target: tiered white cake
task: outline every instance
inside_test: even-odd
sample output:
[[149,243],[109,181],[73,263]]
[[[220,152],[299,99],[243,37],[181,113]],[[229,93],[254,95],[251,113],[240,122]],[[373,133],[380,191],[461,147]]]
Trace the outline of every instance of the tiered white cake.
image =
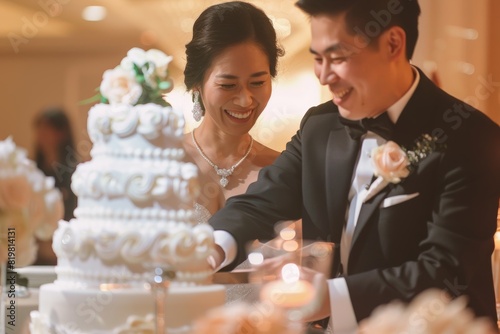
[[[53,239],[53,246],[58,259],[56,282],[41,287],[39,311],[32,313],[31,333],[140,333],[154,330],[154,299],[145,282],[152,282],[154,267],[160,267],[175,274],[166,300],[167,326],[171,333],[184,333],[193,320],[201,316],[209,309],[223,304],[225,299],[224,286],[210,284],[211,272],[207,260],[213,245],[213,229],[207,224],[200,224],[193,218],[193,204],[199,191],[197,166],[186,161],[182,143],[184,124],[183,114],[164,103],[136,104],[135,100],[124,103],[125,93],[120,95],[119,102],[109,100],[110,104],[99,103],[90,109],[88,121],[88,132],[93,144],[90,161],[79,165],[72,179],[72,187],[78,198],[78,207],[75,211],[76,218],[69,222],[61,221]],[[151,68],[159,68],[157,53],[148,63],[148,54],[138,49],[132,49],[128,55],[128,61],[133,60],[135,72],[149,73]],[[163,81],[150,78],[143,85],[159,89]],[[127,86],[120,81],[122,92],[131,92],[133,81]],[[146,61],[134,59],[134,53],[142,52]],[[101,89],[102,94],[105,80],[114,74],[106,71]],[[123,71],[126,57],[121,66],[111,71]]]

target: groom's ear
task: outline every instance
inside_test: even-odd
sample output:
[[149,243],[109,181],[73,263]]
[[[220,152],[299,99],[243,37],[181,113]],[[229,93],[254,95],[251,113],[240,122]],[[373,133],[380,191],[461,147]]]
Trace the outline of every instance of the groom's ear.
[[386,44],[383,46],[386,47],[387,53],[390,58],[406,57],[406,33],[400,26],[394,26],[389,28],[386,32]]

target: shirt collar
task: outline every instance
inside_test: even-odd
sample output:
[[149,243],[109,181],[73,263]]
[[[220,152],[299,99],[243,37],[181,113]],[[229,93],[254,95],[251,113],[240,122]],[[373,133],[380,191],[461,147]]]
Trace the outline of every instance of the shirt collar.
[[395,125],[404,108],[414,93],[417,87],[420,80],[420,75],[418,71],[412,65],[412,69],[415,74],[415,78],[413,83],[409,90],[396,102],[391,106],[387,110],[388,116]]

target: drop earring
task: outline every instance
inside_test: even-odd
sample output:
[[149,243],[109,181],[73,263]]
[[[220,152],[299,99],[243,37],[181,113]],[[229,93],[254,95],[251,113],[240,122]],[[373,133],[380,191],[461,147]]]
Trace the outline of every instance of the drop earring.
[[199,91],[196,91],[195,90],[193,99],[194,101],[193,110],[192,108],[193,117],[197,122],[200,121],[204,111],[203,110],[200,103],[200,95]]

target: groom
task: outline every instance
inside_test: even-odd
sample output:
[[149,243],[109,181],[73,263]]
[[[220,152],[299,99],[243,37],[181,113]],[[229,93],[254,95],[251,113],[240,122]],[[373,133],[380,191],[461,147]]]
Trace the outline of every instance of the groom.
[[378,306],[396,300],[407,302],[426,289],[439,288],[454,296],[467,295],[470,309],[477,315],[496,321],[491,262],[500,188],[500,127],[479,111],[439,89],[417,68],[410,64],[418,35],[418,18],[420,10],[417,0],[299,0],[296,5],[310,15],[312,38],[310,50],[314,58],[314,71],[322,85],[329,86],[333,100],[311,108],[304,117],[297,133],[274,164],[261,170],[258,180],[249,187],[246,194],[229,199],[226,206],[209,220],[216,231],[219,256],[215,261],[230,270],[245,258],[245,243],[256,238],[264,240],[274,238],[273,225],[276,221],[303,219],[303,238],[333,241],[338,247],[336,263],[337,277],[328,280],[330,314],[335,333],[350,332]]

